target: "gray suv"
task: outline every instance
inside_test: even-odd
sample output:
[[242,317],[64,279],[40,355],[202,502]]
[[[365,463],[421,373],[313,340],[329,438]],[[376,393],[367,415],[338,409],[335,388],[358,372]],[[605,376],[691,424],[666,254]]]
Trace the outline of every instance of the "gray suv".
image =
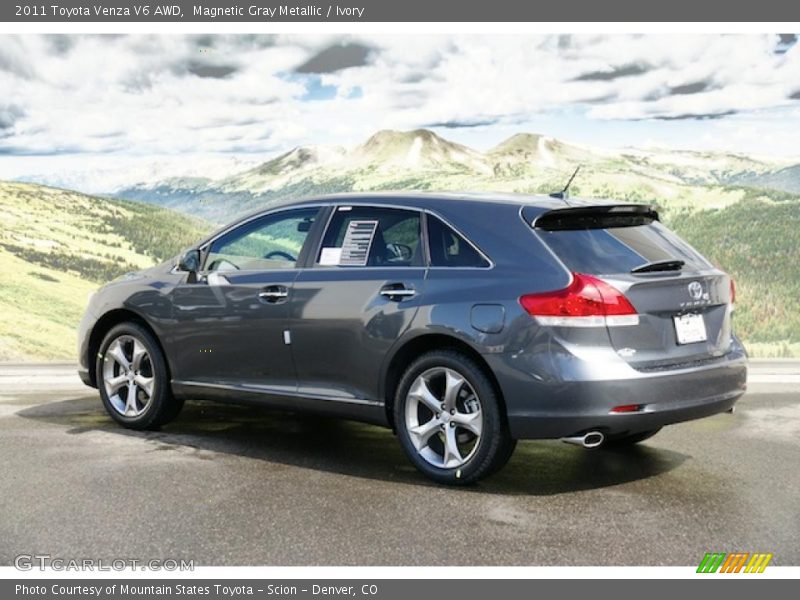
[[494,473],[508,461],[518,439],[560,439],[586,447],[629,445],[649,438],[665,425],[731,410],[746,388],[746,353],[730,329],[735,296],[732,279],[660,223],[651,207],[527,196],[397,193],[321,197],[252,214],[216,232],[175,261],[130,274],[101,288],[92,298],[80,327],[80,375],[86,384],[97,387],[109,415],[121,425],[136,429],[156,428],[177,417],[185,399],[252,402],[289,411],[310,411],[392,427],[412,463],[433,481],[462,485]]

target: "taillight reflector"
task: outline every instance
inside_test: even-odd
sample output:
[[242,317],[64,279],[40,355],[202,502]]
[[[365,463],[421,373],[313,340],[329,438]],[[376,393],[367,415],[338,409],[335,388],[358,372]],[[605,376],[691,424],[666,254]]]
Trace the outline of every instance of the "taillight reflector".
[[643,409],[644,405],[636,404],[629,405],[622,405],[614,407],[609,411],[612,413],[626,413],[639,412]]
[[581,326],[586,327],[624,325],[636,325],[639,321],[638,314],[626,297],[611,285],[600,279],[587,274],[573,273],[573,280],[569,286],[563,289],[549,292],[523,295],[519,300],[524,309],[541,324],[555,326]]

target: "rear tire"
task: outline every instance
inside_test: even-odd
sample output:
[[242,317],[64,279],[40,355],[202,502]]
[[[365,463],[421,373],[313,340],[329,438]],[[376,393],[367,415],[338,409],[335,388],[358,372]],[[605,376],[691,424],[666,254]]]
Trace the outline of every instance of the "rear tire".
[[607,438],[601,448],[605,447],[612,448],[620,448],[629,447],[646,440],[657,434],[662,429],[657,427],[657,429],[634,434],[611,438]]
[[151,333],[141,325],[129,321],[115,326],[106,335],[101,344],[95,367],[96,380],[105,409],[114,420],[124,427],[137,430],[156,429],[177,417],[184,403],[172,395],[166,362],[161,348]]
[[455,350],[438,350],[426,353],[408,367],[398,385],[394,405],[394,418],[401,445],[415,467],[433,481],[450,485],[466,485],[498,471],[505,465],[513,452],[516,442],[511,438],[500,398],[483,369],[472,359]]

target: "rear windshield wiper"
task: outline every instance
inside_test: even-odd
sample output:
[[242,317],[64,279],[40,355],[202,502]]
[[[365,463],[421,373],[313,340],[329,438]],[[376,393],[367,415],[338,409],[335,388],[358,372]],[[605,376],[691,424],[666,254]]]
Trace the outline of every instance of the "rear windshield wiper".
[[681,270],[685,263],[685,261],[668,259],[669,260],[660,260],[646,263],[631,269],[630,273],[639,273],[663,271],[674,271]]

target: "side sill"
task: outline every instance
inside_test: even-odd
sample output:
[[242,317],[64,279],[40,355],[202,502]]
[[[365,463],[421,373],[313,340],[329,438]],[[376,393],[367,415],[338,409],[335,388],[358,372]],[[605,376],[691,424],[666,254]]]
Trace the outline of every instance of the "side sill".
[[210,400],[224,403],[245,404],[295,412],[305,412],[359,421],[386,427],[390,424],[386,417],[383,403],[371,400],[322,396],[310,396],[287,390],[274,390],[266,388],[255,389],[251,387],[236,385],[174,380],[171,383],[172,391],[176,396],[189,400]]

